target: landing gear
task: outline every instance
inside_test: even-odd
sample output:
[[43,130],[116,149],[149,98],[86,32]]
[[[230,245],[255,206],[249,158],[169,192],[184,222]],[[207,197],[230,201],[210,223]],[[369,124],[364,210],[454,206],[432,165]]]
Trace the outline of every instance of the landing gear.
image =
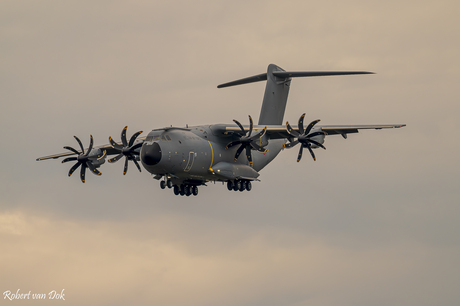
[[239,191],[241,192],[245,190],[249,191],[252,189],[252,185],[250,180],[236,180],[233,182],[231,181],[227,181],[227,187],[229,191]]
[[169,189],[171,189],[173,186],[173,184],[171,180],[168,180],[166,184]]
[[197,196],[198,194],[198,187],[195,185],[187,185],[181,184],[180,186],[176,185],[173,186],[173,190],[175,195],[187,196],[194,195],[192,196]]
[[165,189],[166,187],[166,182],[165,181],[161,181],[160,184],[161,189]]
[[234,185],[232,181],[227,181],[227,187],[229,191],[232,191],[234,187]]
[[252,189],[252,185],[251,181],[247,180],[245,183],[245,187],[247,191],[250,191]]
[[192,186],[192,190],[191,191],[194,196],[197,196],[198,194],[198,187],[196,186]]
[[180,194],[180,190],[179,186],[175,185],[173,187],[173,191],[175,195],[179,195]]

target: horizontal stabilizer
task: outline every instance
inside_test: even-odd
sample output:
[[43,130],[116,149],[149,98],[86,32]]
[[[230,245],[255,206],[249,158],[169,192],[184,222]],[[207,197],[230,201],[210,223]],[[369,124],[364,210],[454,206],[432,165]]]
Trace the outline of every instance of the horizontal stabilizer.
[[[286,79],[296,77],[310,77],[325,76],[348,75],[373,74],[373,72],[359,71],[299,71],[295,72],[281,71],[273,71],[272,74],[276,77]],[[217,88],[221,88],[239,85],[267,80],[267,73],[257,75],[253,76],[226,83],[217,86]]]
[[221,88],[239,85],[243,84],[250,83],[267,80],[267,73],[262,73],[264,74],[261,74],[249,77],[234,81],[223,84],[217,86],[217,88]]
[[373,72],[359,71],[325,71],[297,72],[275,71],[273,74],[274,76],[282,78],[303,77],[329,76],[342,75],[349,75],[368,74],[374,74]]

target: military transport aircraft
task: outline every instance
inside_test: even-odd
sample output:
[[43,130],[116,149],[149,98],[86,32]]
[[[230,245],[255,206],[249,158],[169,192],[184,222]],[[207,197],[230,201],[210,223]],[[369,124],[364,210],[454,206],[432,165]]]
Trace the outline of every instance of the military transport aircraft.
[[[259,172],[275,158],[283,149],[298,146],[299,150],[297,161],[302,159],[304,148],[308,150],[312,158],[316,160],[313,149],[322,148],[326,135],[342,135],[345,139],[349,133],[356,133],[361,129],[401,128],[406,124],[380,125],[316,125],[320,120],[311,121],[308,125],[304,124],[305,114],[301,115],[297,126],[288,124],[282,125],[291,81],[295,77],[304,77],[367,74],[373,73],[362,71],[288,72],[271,63],[265,73],[223,84],[217,87],[221,88],[261,81],[267,81],[258,125],[254,125],[251,116],[249,116],[249,125],[242,125],[238,120],[233,120],[235,124],[216,124],[188,127],[166,127],[152,130],[146,137],[138,137],[143,131],[136,132],[128,141],[126,136],[127,126],[122,130],[120,143],[109,137],[109,144],[93,147],[93,139],[91,135],[89,147],[85,149],[78,137],[74,136],[81,150],[66,146],[67,152],[39,158],[36,161],[66,157],[61,163],[75,162],[68,173],[69,177],[80,166],[80,179],[84,184],[86,169],[97,175],[101,175],[99,169],[109,155],[116,155],[107,161],[111,164],[125,157],[123,174],[127,173],[129,160],[141,171],[140,161],[143,167],[159,181],[161,189],[172,188],[175,195],[198,195],[198,186],[206,186],[206,182],[226,182],[228,190],[241,191],[251,191],[251,181],[258,181]],[[243,151],[245,156],[241,157]]]

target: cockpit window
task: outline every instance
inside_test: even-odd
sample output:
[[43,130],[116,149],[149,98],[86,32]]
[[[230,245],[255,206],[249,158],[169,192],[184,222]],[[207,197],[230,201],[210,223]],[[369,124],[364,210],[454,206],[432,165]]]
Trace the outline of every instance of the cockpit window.
[[169,135],[166,135],[167,140],[170,141],[171,141],[171,139]]
[[159,136],[147,136],[146,141],[154,141],[159,140]]

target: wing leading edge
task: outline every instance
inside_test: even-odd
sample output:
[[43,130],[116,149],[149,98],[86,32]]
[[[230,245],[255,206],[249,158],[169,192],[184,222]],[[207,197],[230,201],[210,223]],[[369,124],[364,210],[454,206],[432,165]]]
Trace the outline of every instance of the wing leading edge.
[[[319,131],[323,131],[330,135],[335,135],[339,134],[343,136],[353,133],[358,133],[362,129],[374,129],[378,130],[382,129],[399,128],[406,126],[405,124],[386,124],[382,125],[316,125],[315,130]],[[267,130],[266,134],[268,135],[270,139],[274,139],[289,138],[290,136],[287,131],[285,125],[279,125],[273,126],[267,126]],[[237,132],[241,130],[237,127],[228,125],[230,126],[225,126],[225,132]],[[262,130],[265,126],[254,126],[254,130]],[[298,126],[292,126],[293,130],[299,131]],[[243,126],[245,130],[249,130],[249,126]]]
[[[56,159],[69,156],[76,155],[75,153],[71,152],[66,152],[64,153],[60,153],[52,155],[41,157],[36,159],[36,161],[39,161],[51,159]],[[119,151],[114,149],[111,144],[107,144],[105,145],[100,146],[96,146],[92,149],[101,149],[101,151],[106,151],[107,155],[114,155],[119,154]],[[146,137],[138,137],[137,140],[142,141],[144,141]],[[122,142],[116,142],[117,144],[122,145]],[[82,154],[81,150],[78,150],[79,154]],[[85,148],[86,152],[87,148]]]

